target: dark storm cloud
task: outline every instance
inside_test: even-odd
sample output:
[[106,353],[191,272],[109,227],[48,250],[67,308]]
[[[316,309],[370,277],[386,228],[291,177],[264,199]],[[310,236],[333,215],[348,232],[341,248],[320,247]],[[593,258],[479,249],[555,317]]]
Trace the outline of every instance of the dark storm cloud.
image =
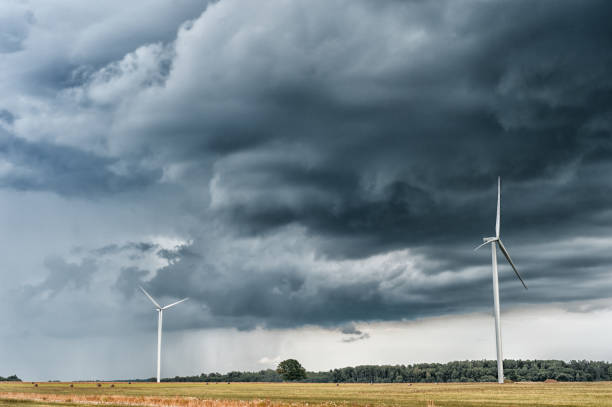
[[[196,220],[178,248],[145,247],[167,262],[146,285],[157,298],[190,296],[201,311],[182,326],[291,327],[303,325],[344,326],[350,321],[403,319],[490,309],[491,287],[488,251],[471,252],[483,237],[494,233],[496,176],[502,175],[502,235],[531,290],[525,292],[505,265],[501,270],[503,304],[562,302],[606,298],[612,286],[605,249],[572,239],[608,236],[611,225],[612,121],[612,5],[604,1],[389,2],[317,1],[286,4],[272,0],[255,4],[226,0],[210,5],[201,16],[180,27],[174,41],[155,38],[156,44],[138,44],[112,62],[105,50],[74,61],[31,72],[64,92],[50,101],[62,123],[76,123],[69,135],[51,133],[66,144],[27,140],[46,140],[28,109],[9,106],[16,135],[2,138],[0,154],[8,164],[0,179],[6,187],[23,190],[44,190],[88,199],[165,183],[179,185],[177,196],[163,198],[185,201],[180,210],[159,215],[179,219],[187,213]],[[128,297],[147,275],[141,267],[124,267],[113,287]],[[83,140],[93,123],[108,156],[91,153]],[[97,256],[108,256],[129,249],[118,243],[98,249]]]
[[21,190],[42,190],[70,196],[74,195],[92,197],[116,193],[141,188],[154,183],[161,175],[161,170],[142,170],[131,164],[123,174],[112,170],[113,164],[118,164],[116,159],[102,157],[86,151],[71,147],[51,144],[46,142],[30,142],[10,135],[0,129],[0,157],[11,168],[0,176],[0,184],[5,187]]
[[[502,267],[502,299],[506,304],[598,299],[610,296],[609,255],[585,246],[585,256],[567,243],[569,252],[557,258],[530,251],[529,244],[544,244],[549,254],[558,243],[582,236],[605,236],[612,220],[606,213],[612,204],[609,180],[611,152],[612,100],[610,5],[605,2],[567,2],[540,2],[535,8],[531,2],[393,3],[377,6],[352,3],[352,9],[368,10],[368,17],[377,22],[383,33],[367,30],[367,37],[349,12],[330,21],[321,17],[317,4],[305,11],[317,21],[313,32],[296,19],[287,44],[273,35],[285,27],[266,11],[258,15],[270,30],[248,39],[244,48],[230,43],[219,44],[220,56],[206,67],[225,88],[223,110],[206,99],[220,90],[209,83],[195,84],[184,96],[205,98],[175,115],[182,144],[167,146],[160,132],[155,136],[178,157],[215,157],[211,187],[212,209],[242,237],[273,236],[292,226],[304,227],[318,253],[331,263],[377,255],[404,248],[431,261],[419,266],[424,280],[416,283],[406,271],[329,282],[296,263],[279,263],[264,270],[217,265],[197,241],[177,262],[159,271],[151,283],[157,295],[190,296],[201,302],[216,321],[203,324],[289,326],[305,324],[339,324],[353,320],[390,320],[489,309],[490,298],[489,253],[472,253],[482,236],[493,234],[496,176],[503,176],[502,232],[531,289],[527,294],[509,271]],[[199,37],[197,22],[179,37],[174,75],[183,71],[181,46]],[[259,57],[259,64],[241,65],[240,76],[232,77],[234,65],[223,65],[230,49],[245,59]],[[197,52],[191,49],[190,60],[198,70]],[[249,32],[249,22],[242,19],[240,29]],[[288,57],[300,50],[297,63]],[[289,67],[275,75],[274,66]]]
[[[429,277],[408,266],[409,256],[396,255],[387,261],[375,260],[360,260],[337,263],[324,261],[302,264],[303,257],[299,255],[282,259],[285,248],[278,247],[278,254],[231,250],[232,258],[227,258],[215,248],[205,248],[197,245],[179,250],[180,260],[160,269],[147,286],[155,296],[177,298],[188,296],[202,305],[205,313],[189,317],[188,326],[226,326],[250,329],[259,326],[282,328],[313,324],[327,326],[345,325],[342,332],[357,335],[362,339],[368,337],[345,326],[346,321],[381,320],[396,320],[478,310],[490,303],[490,277],[488,271],[463,277],[438,267]],[[505,291],[504,298],[519,302],[529,300],[507,274],[501,276]],[[270,256],[270,266],[261,266],[250,262],[255,256]],[[480,265],[486,270],[487,259],[480,258]],[[444,272],[447,276],[435,276]],[[419,265],[418,269],[428,269]]]
[[[527,2],[495,2],[484,4],[467,3],[459,15],[449,15],[437,9],[423,25],[432,39],[429,47],[397,64],[386,75],[350,78],[342,71],[330,73],[324,80],[300,75],[273,88],[259,88],[264,104],[278,109],[279,120],[255,124],[250,136],[265,135],[261,142],[270,143],[270,137],[280,144],[275,156],[218,166],[218,188],[231,197],[219,207],[243,229],[258,232],[292,223],[303,224],[314,232],[340,237],[363,237],[361,246],[326,246],[331,255],[364,255],[408,245],[472,238],[490,230],[490,219],[482,215],[492,206],[492,191],[497,173],[505,178],[508,232],[517,224],[516,219],[529,217],[532,230],[548,225],[556,218],[555,230],[569,225],[565,233],[574,233],[573,222],[587,218],[611,205],[606,178],[584,182],[597,168],[606,172],[610,154],[611,75],[610,30],[606,20],[611,14],[608,3],[543,3],[533,11]],[[314,154],[313,160],[285,160],[281,155],[298,147]],[[346,82],[346,95],[332,96],[327,85],[334,79]],[[345,65],[346,70],[368,51],[357,49]],[[402,20],[402,12],[415,7],[426,9],[432,5],[395,5]],[[376,97],[359,99],[359,90],[377,89]],[[277,136],[277,124],[283,125],[291,117],[291,129]],[[388,41],[402,54],[398,31]],[[512,204],[528,196],[528,204],[512,210]],[[256,149],[250,145],[243,146],[239,139],[234,147],[239,150]],[[306,57],[314,68],[320,62]],[[460,11],[447,5],[446,13]],[[543,193],[555,203],[538,198]],[[248,186],[249,195],[239,193]]]
[[[461,247],[453,254],[452,249],[429,252],[427,257],[441,260],[430,264],[418,264],[417,271],[406,266],[407,258],[400,256],[391,260],[393,270],[377,262],[367,265],[368,260],[357,260],[327,268],[325,263],[301,265],[299,255],[293,263],[279,260],[274,266],[263,269],[238,264],[239,260],[227,264],[224,270],[194,253],[182,252],[180,260],[158,271],[156,277],[148,283],[155,295],[180,298],[188,296],[202,305],[208,315],[199,315],[184,322],[189,326],[228,326],[246,329],[262,326],[273,328],[295,327],[303,325],[342,326],[348,321],[384,320],[389,321],[488,310],[491,304],[490,256],[488,247],[476,254],[468,247]],[[553,254],[533,255],[527,246],[509,248],[529,286],[529,291],[525,290],[500,254],[501,299],[505,307],[522,303],[542,304],[569,301],[585,301],[608,298],[612,283],[609,274],[610,257],[604,249],[589,252],[590,260],[584,262],[572,252],[556,254],[553,242],[536,249]],[[359,262],[366,262],[367,275],[357,270]],[[363,336],[345,326],[341,333]],[[236,252],[236,257],[241,258],[245,253]]]

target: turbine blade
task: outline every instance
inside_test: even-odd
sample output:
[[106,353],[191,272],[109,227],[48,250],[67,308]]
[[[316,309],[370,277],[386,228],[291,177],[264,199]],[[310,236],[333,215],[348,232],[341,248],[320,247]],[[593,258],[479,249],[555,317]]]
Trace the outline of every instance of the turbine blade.
[[182,299],[171,304],[167,305],[160,309],[164,310],[176,305],[185,301],[189,299],[188,297],[183,299]]
[[151,301],[158,309],[162,309],[162,308],[153,298],[142,286],[139,286],[139,287],[143,292]]
[[528,289],[526,285],[518,271],[516,267],[511,259],[509,254],[505,247],[500,239],[497,240],[500,249],[513,269],[515,273],[523,285],[525,289]]
[[499,238],[500,236],[500,205],[501,185],[501,177],[498,177],[498,188],[497,205],[497,209],[496,224],[495,229],[496,233],[496,237]]
[[486,241],[480,245],[475,248],[474,251],[476,251],[482,247],[490,243],[491,243],[492,240],[487,240],[489,241]]

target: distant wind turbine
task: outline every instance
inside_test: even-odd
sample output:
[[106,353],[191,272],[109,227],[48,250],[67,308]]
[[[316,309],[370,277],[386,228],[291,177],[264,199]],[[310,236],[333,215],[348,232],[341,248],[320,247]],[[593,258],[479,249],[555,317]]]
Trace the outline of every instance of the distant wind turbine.
[[504,383],[502,344],[500,318],[499,289],[498,281],[497,258],[497,254],[496,247],[500,247],[499,248],[511,266],[518,278],[526,289],[528,289],[500,238],[500,208],[501,180],[498,176],[497,213],[495,231],[495,237],[487,237],[483,238],[484,243],[473,250],[477,250],[490,242],[492,251],[492,271],[493,287],[494,309],[496,341],[497,359],[498,383]]
[[185,298],[170,304],[163,307],[159,305],[151,295],[141,286],[139,287],[142,291],[151,301],[154,305],[158,313],[158,335],[157,358],[157,382],[160,383],[161,359],[161,353],[162,331],[163,311],[189,299]]

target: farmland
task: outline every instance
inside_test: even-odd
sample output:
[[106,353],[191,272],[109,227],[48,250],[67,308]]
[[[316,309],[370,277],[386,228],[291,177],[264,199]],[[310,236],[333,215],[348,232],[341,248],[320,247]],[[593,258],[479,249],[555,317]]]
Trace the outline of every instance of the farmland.
[[217,384],[193,383],[99,383],[75,383],[72,388],[69,383],[39,383],[36,387],[31,383],[0,383],[0,406],[31,407],[61,405],[65,406],[104,405],[137,405],[161,407],[175,406],[186,407],[244,407],[321,406],[464,406],[612,406],[612,382],[569,383],[517,383],[500,385],[492,383],[412,384],[339,384],[281,383],[221,383]]

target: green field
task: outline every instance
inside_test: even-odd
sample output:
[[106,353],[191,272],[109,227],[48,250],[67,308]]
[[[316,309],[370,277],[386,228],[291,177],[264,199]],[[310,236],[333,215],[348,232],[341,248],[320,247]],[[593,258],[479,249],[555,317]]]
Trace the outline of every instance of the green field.
[[[48,405],[92,405],[96,404],[163,405],[181,405],[182,398],[195,406],[203,400],[261,400],[253,405],[272,405],[291,404],[295,406],[324,404],[328,405],[373,406],[480,406],[612,406],[612,382],[550,383],[517,383],[500,385],[492,383],[412,384],[339,384],[267,383],[222,383],[218,384],[192,383],[113,383],[103,383],[101,388],[95,383],[77,383],[71,388],[69,383],[39,383],[37,387],[30,383],[6,383],[0,383],[0,406],[29,407]],[[10,396],[25,392],[23,398],[35,397],[39,400],[10,400]],[[65,403],[54,403],[50,395],[63,395]],[[79,396],[88,397],[90,401],[77,400]],[[143,396],[156,398],[147,401]],[[123,396],[132,398],[121,401]]]

